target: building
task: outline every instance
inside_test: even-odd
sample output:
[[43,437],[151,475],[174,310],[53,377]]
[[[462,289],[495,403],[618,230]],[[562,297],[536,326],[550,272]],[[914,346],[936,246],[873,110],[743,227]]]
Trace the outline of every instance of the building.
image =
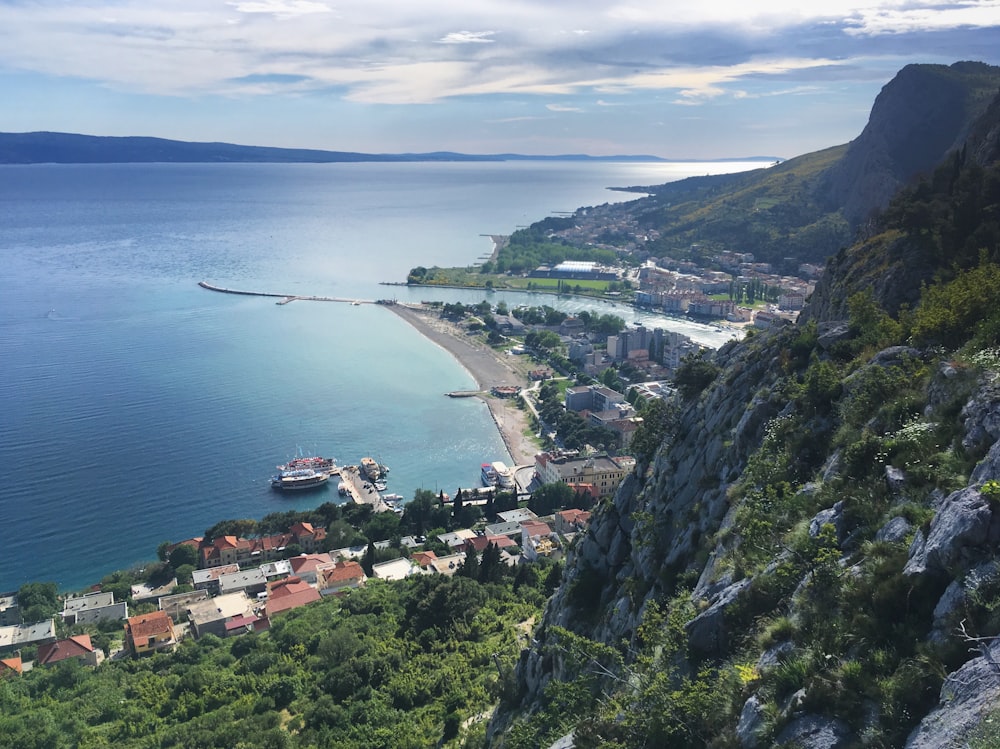
[[373,574],[375,578],[386,580],[402,580],[414,573],[414,567],[409,559],[401,557],[387,561],[373,564]]
[[237,565],[251,561],[252,557],[252,545],[249,540],[232,536],[222,536],[214,539],[206,545],[202,545],[200,549],[200,568],[216,567],[226,565]]
[[11,676],[18,676],[22,674],[24,669],[21,657],[19,655],[8,658],[0,659],[0,678]]
[[253,597],[266,591],[266,578],[260,567],[247,570],[240,570],[219,576],[218,581],[220,594],[224,595],[242,591],[247,595]]
[[326,539],[326,528],[314,528],[311,523],[297,522],[289,529],[289,533],[304,552],[311,553],[322,551],[322,547]]
[[129,617],[124,625],[126,641],[135,657],[152,654],[159,651],[172,649],[176,644],[176,636],[171,618],[163,610]]
[[65,622],[70,625],[74,624],[93,623],[103,620],[120,620],[128,617],[126,601],[115,603],[113,592],[98,592],[81,596],[70,596],[65,599],[63,610],[61,614]]
[[603,454],[581,458],[573,458],[557,456],[550,453],[541,453],[536,456],[536,472],[542,484],[561,482],[575,488],[581,484],[592,484],[601,497],[612,495],[635,465],[634,459],[626,456],[612,457]]
[[227,624],[234,620],[244,621],[245,618],[255,618],[252,602],[244,592],[240,592],[225,594],[210,599],[193,602],[187,609],[187,616],[196,637],[201,637],[207,634],[213,634],[219,637],[226,637],[228,633]]
[[590,512],[573,508],[559,511],[554,514],[554,528],[556,532],[562,535],[579,532],[587,527],[591,514]]
[[366,582],[367,578],[362,567],[358,562],[350,560],[336,562],[331,565],[323,565],[317,569],[317,588],[323,596],[340,594],[348,590],[361,587]]
[[541,557],[549,557],[558,558],[561,554],[561,545],[557,537],[552,533],[552,529],[545,522],[535,520],[522,523],[522,529],[521,548],[523,557],[529,561],[535,561]]
[[268,583],[268,599],[265,605],[265,611],[269,618],[285,611],[317,601],[321,599],[320,593],[316,589],[300,578],[294,576]]
[[54,642],[56,638],[55,619],[45,620],[45,621],[28,624],[23,624],[0,627],[0,650],[38,643]]
[[578,412],[583,411],[605,411],[614,409],[631,411],[632,407],[627,402],[624,395],[608,387],[597,385],[588,385],[568,388],[565,393],[565,406],[567,410]]
[[0,595],[0,627],[16,625],[21,623],[21,616],[16,593],[9,593]]
[[240,567],[236,564],[229,564],[220,566],[196,570],[192,574],[192,579],[193,587],[197,590],[204,590],[211,596],[220,594],[219,581],[219,577],[223,575],[239,572]]
[[103,661],[103,652],[93,647],[90,636],[86,634],[72,635],[66,639],[41,645],[38,649],[35,661],[36,665],[49,665],[72,658],[76,658],[87,665],[96,666]]
[[317,582],[317,570],[320,566],[333,564],[334,560],[329,553],[324,553],[320,554],[303,554],[289,559],[293,575],[310,584],[315,585]]

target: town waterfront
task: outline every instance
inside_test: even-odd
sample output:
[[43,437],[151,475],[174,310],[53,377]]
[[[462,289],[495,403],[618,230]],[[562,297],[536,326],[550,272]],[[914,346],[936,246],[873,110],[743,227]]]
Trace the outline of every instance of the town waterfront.
[[[443,392],[471,388],[473,380],[448,354],[419,336],[406,322],[374,305],[298,302],[277,307],[272,299],[214,294],[197,287],[199,279],[234,288],[341,297],[480,302],[483,292],[380,286],[379,281],[400,281],[414,265],[466,265],[490,250],[489,233],[508,233],[553,211],[635,198],[605,187],[663,182],[693,174],[734,170],[757,165],[536,163],[273,165],[52,165],[0,167],[0,259],[5,287],[0,299],[0,473],[0,592],[32,580],[51,580],[68,590],[93,582],[108,572],[153,557],[158,542],[197,535],[218,519],[262,515],[338,499],[335,488],[288,498],[270,491],[267,480],[275,465],[298,452],[333,456],[343,465],[370,454],[391,467],[389,490],[410,498],[416,488],[448,491],[477,484],[480,462],[505,458],[504,447],[484,404],[475,399],[447,399]],[[492,298],[578,310],[595,303],[537,295],[496,295]],[[695,337],[718,345],[725,334],[695,325]]]

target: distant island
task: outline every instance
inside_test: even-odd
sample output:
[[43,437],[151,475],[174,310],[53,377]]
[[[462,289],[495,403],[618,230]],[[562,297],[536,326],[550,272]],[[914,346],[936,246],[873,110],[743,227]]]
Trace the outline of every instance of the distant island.
[[326,163],[349,162],[439,162],[560,161],[627,162],[755,161],[775,161],[777,157],[751,157],[710,160],[666,159],[650,155],[593,156],[582,154],[547,155],[497,154],[467,154],[445,151],[422,153],[374,154],[356,152],[250,146],[215,142],[190,142],[139,136],[117,137],[48,132],[0,133],[0,164],[29,164],[52,163],[75,164],[116,163]]

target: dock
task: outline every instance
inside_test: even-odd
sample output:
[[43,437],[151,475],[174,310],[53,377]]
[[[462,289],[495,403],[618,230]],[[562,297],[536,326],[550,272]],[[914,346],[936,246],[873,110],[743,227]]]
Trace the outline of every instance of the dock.
[[275,304],[284,305],[294,301],[311,301],[347,303],[355,305],[368,304],[387,304],[386,300],[371,300],[351,298],[308,295],[287,294],[283,293],[258,291],[240,290],[217,286],[206,281],[199,281],[198,285],[207,290],[222,293],[247,296],[271,297],[280,299]]
[[358,466],[341,466],[340,473],[341,482],[345,484],[348,492],[356,504],[370,504],[376,513],[390,511],[394,509],[383,501],[381,495],[372,487],[370,482],[362,476]]

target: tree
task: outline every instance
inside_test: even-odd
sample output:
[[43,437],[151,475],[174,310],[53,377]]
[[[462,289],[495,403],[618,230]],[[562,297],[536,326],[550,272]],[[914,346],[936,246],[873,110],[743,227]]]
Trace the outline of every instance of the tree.
[[393,512],[382,512],[374,515],[370,521],[364,526],[363,531],[366,537],[372,540],[384,540],[389,539],[400,534],[400,529],[401,521],[400,517]]
[[700,352],[696,355],[689,355],[684,358],[675,375],[674,382],[682,396],[687,400],[695,398],[713,382],[719,373],[719,367],[707,359]]
[[57,585],[52,582],[32,582],[24,585],[18,590],[17,599],[22,619],[25,623],[32,623],[49,619],[59,612],[60,608]]
[[553,482],[545,484],[534,491],[528,502],[528,508],[540,516],[548,515],[566,506],[573,500],[574,492],[570,485],[560,482]]
[[197,566],[198,562],[198,552],[192,545],[186,544],[181,544],[173,549],[170,553],[167,560],[172,568],[176,570],[185,565]]
[[370,577],[373,576],[373,567],[376,557],[376,550],[373,542],[369,541],[367,548],[361,560],[361,565],[366,575]]
[[477,553],[474,547],[471,544],[467,546],[465,558],[462,564],[456,574],[475,580],[478,579],[479,563]]

